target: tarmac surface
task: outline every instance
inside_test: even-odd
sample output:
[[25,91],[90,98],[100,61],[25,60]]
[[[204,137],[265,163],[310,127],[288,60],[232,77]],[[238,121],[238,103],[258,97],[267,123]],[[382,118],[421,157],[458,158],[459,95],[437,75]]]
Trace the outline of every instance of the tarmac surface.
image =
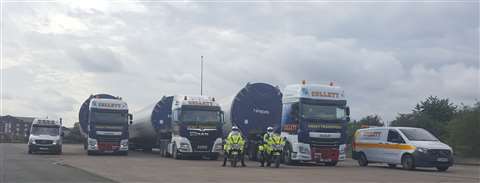
[[44,155],[37,154],[31,155],[27,154],[27,144],[0,144],[1,182],[129,182],[260,182],[273,182],[277,183],[286,182],[396,182],[480,182],[480,166],[455,165],[445,172],[439,172],[431,168],[425,168],[409,171],[398,168],[388,168],[385,164],[371,165],[364,167],[359,167],[355,161],[349,160],[340,163],[335,167],[330,167],[313,164],[304,164],[297,166],[287,166],[282,164],[280,168],[265,168],[259,167],[257,162],[247,161],[247,167],[221,167],[221,161],[203,160],[176,160],[169,158],[162,158],[159,154],[131,151],[128,156],[105,155],[87,156],[81,145],[63,145],[63,155]]

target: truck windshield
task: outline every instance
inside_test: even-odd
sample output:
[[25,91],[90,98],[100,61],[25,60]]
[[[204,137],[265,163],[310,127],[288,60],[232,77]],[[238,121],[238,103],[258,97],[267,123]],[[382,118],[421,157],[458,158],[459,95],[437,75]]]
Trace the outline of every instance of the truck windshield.
[[400,129],[401,132],[406,136],[408,140],[413,141],[438,141],[438,139],[437,138],[427,131],[423,129],[417,129],[414,128],[410,129]]
[[314,104],[304,104],[306,103],[302,104],[302,117],[305,118],[309,119],[330,120],[334,120],[345,119],[346,116],[345,109],[338,106],[329,106]]
[[218,111],[214,111],[194,110],[183,110],[181,114],[181,121],[186,122],[219,122],[220,120],[220,112]]
[[58,136],[59,134],[59,127],[57,126],[33,126],[32,131],[31,129],[31,134],[36,135],[43,135]]
[[97,127],[101,124],[102,125],[110,125],[121,126],[127,124],[128,118],[127,113],[123,112],[94,112],[92,118],[95,123],[98,124]]

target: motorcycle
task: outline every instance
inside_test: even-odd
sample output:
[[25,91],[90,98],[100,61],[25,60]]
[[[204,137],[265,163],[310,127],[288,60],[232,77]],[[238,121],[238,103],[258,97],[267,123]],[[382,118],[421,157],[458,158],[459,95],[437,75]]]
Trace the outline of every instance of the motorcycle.
[[238,143],[233,143],[230,148],[228,158],[230,162],[231,167],[236,167],[238,162],[241,161],[242,151],[242,145]]
[[267,145],[270,145],[269,152],[269,161],[267,164],[268,167],[271,163],[274,163],[275,167],[275,168],[279,168],[283,151],[285,143],[283,138],[277,135],[275,135],[274,137],[273,135],[271,142]]

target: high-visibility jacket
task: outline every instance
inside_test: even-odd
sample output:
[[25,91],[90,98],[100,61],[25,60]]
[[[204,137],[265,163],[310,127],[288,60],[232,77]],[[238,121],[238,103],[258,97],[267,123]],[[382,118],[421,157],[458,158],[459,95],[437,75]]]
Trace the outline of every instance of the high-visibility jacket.
[[243,138],[240,133],[231,133],[227,136],[226,141],[226,142],[224,146],[224,150],[228,152],[229,151],[232,144],[239,144],[241,148],[239,149],[243,152],[245,142]]
[[274,133],[271,135],[269,135],[268,133],[264,135],[264,144],[260,145],[259,147],[259,151],[262,151],[271,152],[272,148],[271,147],[272,145],[277,144],[285,145],[285,141],[283,139],[280,135]]

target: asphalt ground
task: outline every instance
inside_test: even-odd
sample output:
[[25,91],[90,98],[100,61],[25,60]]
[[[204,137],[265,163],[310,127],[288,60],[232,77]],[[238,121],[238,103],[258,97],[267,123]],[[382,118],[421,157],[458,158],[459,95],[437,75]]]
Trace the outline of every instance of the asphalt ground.
[[446,172],[439,172],[432,168],[424,168],[412,171],[403,170],[399,168],[388,168],[385,164],[371,165],[364,167],[359,167],[355,161],[349,160],[340,163],[335,167],[330,167],[308,163],[295,166],[289,166],[283,165],[279,168],[265,168],[259,167],[257,162],[247,161],[247,167],[221,167],[221,161],[201,160],[176,160],[169,158],[164,158],[154,152],[150,153],[131,151],[128,156],[101,155],[95,156],[87,156],[81,145],[64,145],[63,155],[27,155],[27,144],[0,144],[3,182],[106,182],[110,181],[121,182],[250,182],[273,182],[277,183],[286,182],[396,182],[480,182],[480,166],[455,165]]

